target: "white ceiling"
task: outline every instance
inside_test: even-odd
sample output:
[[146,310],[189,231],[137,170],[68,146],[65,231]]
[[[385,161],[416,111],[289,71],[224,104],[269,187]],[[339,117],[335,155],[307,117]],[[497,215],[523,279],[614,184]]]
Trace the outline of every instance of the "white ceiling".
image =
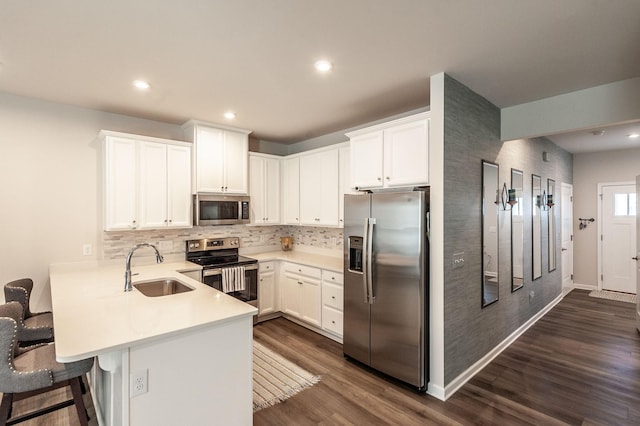
[[[232,125],[253,130],[256,138],[288,144],[429,105],[429,76],[445,71],[501,108],[616,81],[640,76],[640,0],[450,0],[180,0],[93,0],[0,0],[0,91],[178,124],[191,118],[223,124],[222,113],[231,109],[238,114]],[[319,58],[329,58],[336,68],[328,75],[317,75],[312,64]],[[146,94],[132,89],[131,81],[137,78],[149,80],[153,88]]]

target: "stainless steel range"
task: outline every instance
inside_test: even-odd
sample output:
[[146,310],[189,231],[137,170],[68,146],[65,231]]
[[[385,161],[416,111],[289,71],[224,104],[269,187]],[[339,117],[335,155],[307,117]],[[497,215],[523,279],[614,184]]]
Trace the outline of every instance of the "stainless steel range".
[[235,237],[223,238],[192,240],[186,241],[186,260],[203,266],[202,277],[203,283],[226,293],[238,299],[257,307],[257,282],[258,260],[238,255],[239,238]]

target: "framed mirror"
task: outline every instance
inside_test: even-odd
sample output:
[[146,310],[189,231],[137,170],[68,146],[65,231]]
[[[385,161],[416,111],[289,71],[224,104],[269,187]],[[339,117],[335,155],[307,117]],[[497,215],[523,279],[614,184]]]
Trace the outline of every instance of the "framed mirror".
[[552,179],[547,179],[547,198],[545,204],[545,208],[547,209],[548,221],[548,271],[551,272],[556,269],[556,234],[555,211],[554,205],[556,200],[555,193],[555,181]]
[[488,306],[498,300],[499,287],[498,266],[498,206],[500,203],[498,165],[484,160],[482,162],[482,250],[483,254],[482,273],[482,307]]
[[532,279],[535,280],[541,277],[542,273],[541,260],[541,213],[543,202],[542,198],[541,177],[532,173],[532,201],[531,205],[532,211],[531,215],[532,219]]
[[[524,219],[523,210],[524,190],[523,171],[511,168],[511,192],[512,190],[515,203],[511,205],[511,259],[512,273],[511,292],[515,291],[523,287],[524,279]],[[508,200],[512,201],[510,192]]]

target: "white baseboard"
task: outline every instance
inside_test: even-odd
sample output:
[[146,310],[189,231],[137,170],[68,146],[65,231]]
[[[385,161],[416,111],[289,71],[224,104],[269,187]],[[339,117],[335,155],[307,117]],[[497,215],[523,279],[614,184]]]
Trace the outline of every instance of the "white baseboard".
[[583,284],[575,283],[574,281],[573,286],[574,289],[591,290],[598,290],[597,284],[596,286]]
[[531,318],[483,357],[452,381],[445,387],[443,393],[441,388],[434,386],[434,393],[430,392],[433,387],[429,386],[428,393],[444,401],[450,397],[461,387],[475,375],[485,367],[530,327],[552,309],[555,305],[561,301],[565,295],[561,294]]

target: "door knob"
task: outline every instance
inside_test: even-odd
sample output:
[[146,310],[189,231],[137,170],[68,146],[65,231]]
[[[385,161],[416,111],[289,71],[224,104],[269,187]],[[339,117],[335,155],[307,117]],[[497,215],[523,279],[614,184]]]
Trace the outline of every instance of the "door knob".
[[636,256],[637,257],[632,257],[632,259],[638,261],[638,257]]
[[565,248],[561,248],[561,252],[562,250],[563,252],[569,250]]

